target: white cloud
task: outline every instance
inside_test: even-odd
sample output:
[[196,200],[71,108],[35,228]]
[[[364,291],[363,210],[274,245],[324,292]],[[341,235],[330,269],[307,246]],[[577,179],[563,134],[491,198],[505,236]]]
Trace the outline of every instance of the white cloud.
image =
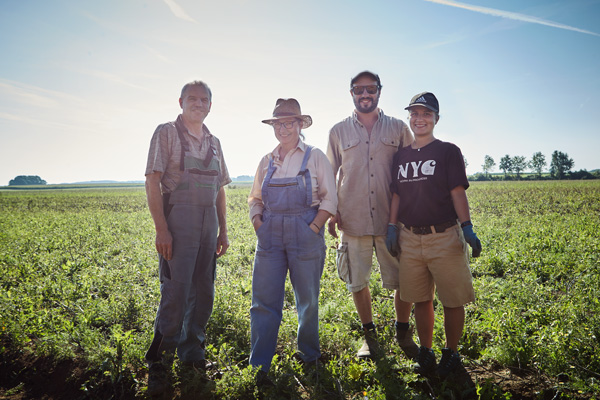
[[75,127],[81,131],[94,131],[99,124],[103,123],[102,117],[98,116],[97,110],[101,105],[93,104],[79,97],[63,92],[45,89],[40,87],[10,80],[0,79],[0,107],[5,108],[0,114],[0,120],[18,122],[46,130],[54,128],[60,129],[63,134]]
[[111,82],[130,87],[136,89],[143,90],[147,90],[143,87],[138,85],[133,84],[124,78],[120,76],[104,71],[96,70],[81,68],[79,69],[71,68],[72,71],[99,78]]
[[0,112],[0,119],[15,121],[20,122],[25,120],[25,119],[21,117],[14,114],[7,113],[3,112]]
[[172,60],[165,56],[161,53],[152,47],[148,46],[149,45],[144,45],[144,48],[149,52],[156,58],[164,62],[171,64],[173,64]]
[[43,108],[55,108],[59,107],[62,101],[69,100],[75,100],[77,97],[65,93],[49,90],[34,86],[18,82],[14,82],[9,80],[0,79],[0,100],[5,98],[8,105],[8,100],[11,99],[14,101],[31,106]]
[[185,12],[182,7],[177,4],[174,0],[164,0],[164,1],[174,15],[178,18],[191,22],[196,23],[196,21]]
[[600,36],[600,34],[570,26],[546,20],[539,18],[517,13],[505,11],[484,7],[467,4],[449,0],[423,0],[430,2],[464,9],[485,14],[519,21],[539,24],[556,28],[574,31],[577,32],[596,36]]

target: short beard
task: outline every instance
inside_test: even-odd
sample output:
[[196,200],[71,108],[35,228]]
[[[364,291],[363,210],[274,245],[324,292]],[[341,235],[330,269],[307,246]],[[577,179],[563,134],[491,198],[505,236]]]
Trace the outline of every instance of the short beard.
[[379,96],[374,97],[372,100],[371,106],[370,106],[366,108],[361,106],[360,102],[362,98],[355,99],[354,101],[356,109],[358,112],[367,114],[375,110],[378,106],[378,104]]

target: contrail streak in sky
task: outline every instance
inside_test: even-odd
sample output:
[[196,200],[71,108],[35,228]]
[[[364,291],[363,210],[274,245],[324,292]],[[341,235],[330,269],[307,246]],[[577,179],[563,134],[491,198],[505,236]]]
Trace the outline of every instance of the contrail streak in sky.
[[184,20],[196,23],[196,21],[185,12],[182,7],[177,4],[174,0],[164,0],[164,1],[170,9],[173,14],[177,17]]
[[600,34],[551,21],[518,13],[505,11],[462,3],[450,0],[423,0],[430,2],[464,9],[489,15],[525,22],[534,23],[577,32],[596,36],[600,36]]

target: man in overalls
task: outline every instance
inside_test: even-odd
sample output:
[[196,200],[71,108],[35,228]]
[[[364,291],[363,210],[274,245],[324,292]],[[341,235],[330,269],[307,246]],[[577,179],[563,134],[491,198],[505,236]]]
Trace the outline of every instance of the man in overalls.
[[168,387],[168,369],[176,351],[181,364],[201,369],[206,368],[205,351],[205,329],[213,307],[216,258],[224,254],[228,247],[226,220],[226,200],[224,185],[231,183],[219,141],[203,123],[211,108],[211,91],[203,81],[193,81],[183,87],[179,101],[182,112],[175,121],[159,125],[152,137],[146,170],[146,191],[150,211],[155,225],[161,287],[161,299],[156,316],[153,341],[145,356],[149,366],[148,394],[152,396],[163,393]]

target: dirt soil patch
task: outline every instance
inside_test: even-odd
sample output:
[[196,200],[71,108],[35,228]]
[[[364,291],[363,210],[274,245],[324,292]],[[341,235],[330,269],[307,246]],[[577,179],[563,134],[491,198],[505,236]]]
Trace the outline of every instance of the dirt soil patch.
[[[0,346],[3,350],[0,354],[0,399],[15,400],[23,400],[40,399],[44,400],[73,399],[90,399],[90,394],[82,390],[83,385],[95,376],[84,361],[72,360],[58,361],[51,357],[35,355],[31,350],[14,350],[6,337],[1,337]],[[497,365],[485,365],[466,361],[465,365],[472,381],[484,386],[487,391],[481,398],[494,398],[494,393],[499,397],[504,393],[510,393],[513,399],[540,400],[559,398],[561,394],[569,398],[578,399],[590,399],[591,395],[561,390],[557,398],[560,382],[530,371],[504,368]],[[94,398],[135,398],[136,394],[132,392],[116,394],[108,378],[104,376],[104,382],[94,387]]]

